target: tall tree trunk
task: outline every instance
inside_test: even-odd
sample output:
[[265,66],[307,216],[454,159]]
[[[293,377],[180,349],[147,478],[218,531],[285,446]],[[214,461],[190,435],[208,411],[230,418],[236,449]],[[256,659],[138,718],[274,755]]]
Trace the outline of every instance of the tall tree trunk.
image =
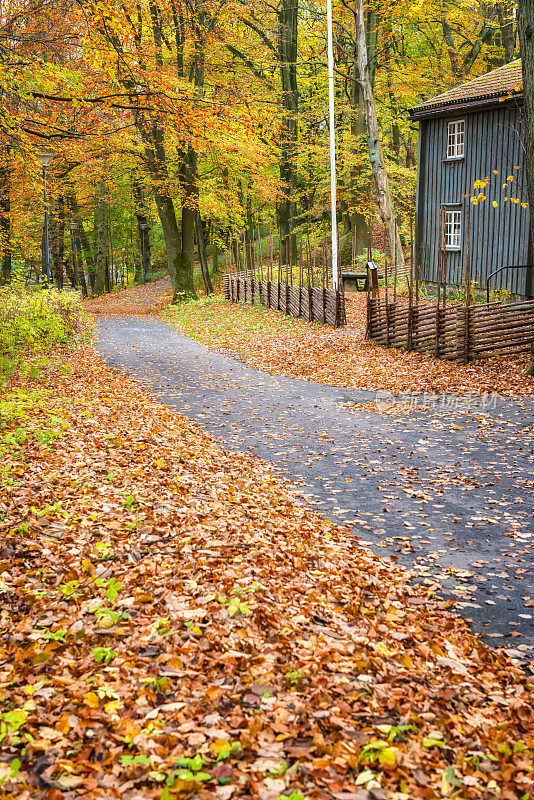
[[213,287],[210,276],[208,266],[206,246],[200,213],[197,210],[196,219],[197,245],[198,248],[199,258],[206,294],[207,295],[213,294]]
[[191,275],[193,275],[195,260],[195,224],[198,207],[197,162],[197,154],[193,148],[189,147],[186,154],[184,152],[180,174],[180,182],[184,195],[182,203],[182,252],[189,262],[191,266]]
[[[281,83],[283,116],[281,138],[280,178],[284,188],[284,197],[279,201],[277,209],[281,240],[280,245],[284,254],[292,231],[295,212],[295,203],[294,198],[296,179],[296,153],[298,137],[298,124],[297,117],[299,101],[297,77],[298,27],[299,0],[281,0],[278,15],[279,28],[278,55]],[[291,244],[294,255],[296,250],[296,242],[294,238]]]
[[[182,249],[181,232],[178,224],[174,204],[167,189],[169,182],[165,147],[162,128],[156,123],[149,125],[139,118],[137,124],[145,146],[145,160],[159,217],[162,227],[166,247],[167,265],[173,288],[173,302],[196,297],[194,289],[193,274],[193,262],[187,257],[183,258]],[[194,217],[193,219],[193,237],[194,235]]]
[[77,256],[78,279],[82,289],[82,294],[84,298],[89,297],[89,289],[87,283],[84,261],[84,254],[85,256],[85,261],[87,264],[87,259],[83,245],[82,237],[82,233],[79,229],[74,233]]
[[516,29],[514,15],[514,7],[515,3],[510,0],[503,0],[497,4],[497,14],[501,36],[501,41],[504,52],[504,57],[505,63],[509,63],[515,59],[516,45]]
[[11,280],[12,272],[12,254],[11,231],[11,186],[10,157],[8,151],[3,151],[0,155],[0,236],[1,261],[0,272],[0,283],[6,283]]
[[138,255],[135,259],[135,281],[141,284],[143,277],[143,236],[145,240],[145,258],[147,266],[151,264],[152,259],[150,238],[147,232],[143,232],[141,228],[142,221],[141,217],[147,218],[147,210],[144,189],[140,180],[139,176],[134,174],[132,181],[132,192],[135,210],[137,217],[137,231]]
[[363,0],[355,0],[359,74],[364,98],[369,156],[375,184],[379,212],[386,229],[392,262],[396,259],[400,273],[404,273],[404,257],[399,233],[396,227],[393,200],[385,167],[380,140],[380,134],[374,97],[369,75],[366,33],[365,26]]
[[69,203],[74,219],[78,224],[78,228],[76,232],[76,240],[80,262],[79,274],[82,284],[84,295],[88,297],[88,287],[86,283],[85,272],[81,258],[83,252],[87,268],[87,272],[92,293],[94,292],[95,272],[93,251],[86,233],[80,211],[77,199],[75,195],[71,195],[69,199]]
[[441,15],[442,30],[444,39],[448,52],[452,75],[455,80],[459,74],[459,59],[457,50],[454,41],[451,27],[448,21],[447,15],[444,10]]
[[[525,155],[530,218],[530,247],[531,259],[534,245],[534,0],[519,0],[518,13],[518,29],[522,62],[523,80],[524,106]],[[533,269],[531,260],[531,270]]]
[[99,183],[96,215],[96,241],[95,278],[94,291],[95,295],[100,295],[104,293],[106,289],[107,247],[107,228],[108,212],[107,189],[103,183]]
[[[351,169],[350,179],[351,191],[351,207],[349,211],[352,236],[352,248],[356,259],[366,254],[368,241],[368,227],[365,214],[358,210],[362,192],[362,170],[355,164]],[[366,138],[366,127],[364,102],[362,89],[357,77],[358,72],[357,53],[355,53],[353,65],[353,79],[351,83],[350,101],[351,107],[351,138],[353,153],[359,152],[362,143]]]
[[54,282],[57,288],[61,290],[63,287],[65,265],[64,260],[65,211],[64,198],[60,193],[54,200],[51,205],[49,236],[50,238],[50,252],[51,268]]

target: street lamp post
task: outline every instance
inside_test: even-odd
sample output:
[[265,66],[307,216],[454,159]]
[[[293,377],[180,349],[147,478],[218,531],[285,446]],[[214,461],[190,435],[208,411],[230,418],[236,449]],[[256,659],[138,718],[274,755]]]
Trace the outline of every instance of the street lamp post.
[[143,284],[146,284],[146,253],[145,238],[149,228],[148,224],[142,222],[139,227],[142,233],[142,253],[143,275]]
[[75,237],[75,232],[78,228],[78,222],[69,222],[69,228],[71,232],[72,246],[73,256],[73,260],[75,275],[75,287],[77,291],[79,288],[78,272],[77,263],[77,257]]
[[334,75],[333,36],[332,0],[327,0],[327,22],[328,44],[328,74],[329,96],[329,121],[330,143],[330,165],[331,187],[331,223],[332,245],[332,269],[333,287],[336,291],[339,287],[338,247],[337,228],[337,198],[336,175],[336,152]]
[[54,156],[52,153],[43,153],[37,155],[37,158],[42,167],[43,189],[43,193],[45,212],[45,262],[47,277],[48,288],[50,291],[51,285],[50,255],[49,253],[49,235],[47,195],[46,170],[52,163]]

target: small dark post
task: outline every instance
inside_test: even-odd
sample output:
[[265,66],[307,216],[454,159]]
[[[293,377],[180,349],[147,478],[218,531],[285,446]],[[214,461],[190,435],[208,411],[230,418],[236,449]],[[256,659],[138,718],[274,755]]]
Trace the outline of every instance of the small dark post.
[[470,345],[470,316],[471,294],[471,275],[470,252],[470,207],[467,203],[466,212],[466,270],[465,289],[466,293],[465,298],[465,333],[464,337],[465,343],[464,359],[466,363],[469,359]]
[[397,268],[398,270],[397,263],[397,220],[395,219],[394,227],[395,235],[395,248],[394,253],[395,251],[394,266],[394,302],[396,305],[397,299]]
[[438,248],[438,264],[437,287],[436,325],[435,332],[435,356],[439,358],[440,350],[440,304],[441,294],[442,272],[442,254],[444,230],[444,212],[443,207],[440,208],[439,225]]
[[327,245],[326,230],[324,222],[323,225],[323,247],[324,259],[322,280],[322,284],[323,290],[327,284],[328,280],[328,254]]
[[314,284],[316,279],[316,275],[317,253],[317,231],[314,225],[314,252],[313,256],[312,277],[312,284]]

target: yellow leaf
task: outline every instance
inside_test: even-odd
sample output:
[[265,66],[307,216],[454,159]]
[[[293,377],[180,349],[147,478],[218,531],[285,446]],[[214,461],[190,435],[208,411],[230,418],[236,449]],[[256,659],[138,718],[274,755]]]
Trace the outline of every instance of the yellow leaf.
[[99,618],[98,627],[102,629],[109,629],[115,626],[115,622],[112,616],[108,614],[106,614]]
[[231,745],[228,740],[220,739],[216,739],[210,744],[210,748],[214,755],[218,758],[222,753],[226,757],[227,753],[229,755],[231,751]]
[[156,461],[156,466],[161,469],[162,469],[165,467],[165,463],[161,458]]
[[494,202],[492,204],[495,209],[496,207],[497,209],[498,205],[497,201],[493,201]]
[[91,708],[95,709],[99,707],[99,698],[95,692],[88,692],[85,696],[84,700],[85,704]]
[[528,207],[528,203],[524,202],[522,202],[521,205],[523,208],[527,208]]
[[493,170],[493,174],[495,174],[495,175],[499,174],[499,171],[497,170]]
[[375,650],[384,655],[389,657],[395,655],[395,651],[390,650],[386,645],[381,642],[375,646]]
[[379,751],[378,756],[378,760],[380,764],[388,766],[395,766],[397,758],[396,754],[398,749],[390,747]]
[[510,182],[514,180],[514,176],[513,175],[509,175],[507,179],[509,182],[510,180]]
[[401,661],[402,665],[406,667],[408,669],[412,669],[413,667],[413,661],[411,657],[407,654],[404,654],[401,659]]
[[121,701],[117,700],[113,700],[108,702],[104,705],[104,709],[106,713],[111,714],[115,713],[120,707],[121,705]]

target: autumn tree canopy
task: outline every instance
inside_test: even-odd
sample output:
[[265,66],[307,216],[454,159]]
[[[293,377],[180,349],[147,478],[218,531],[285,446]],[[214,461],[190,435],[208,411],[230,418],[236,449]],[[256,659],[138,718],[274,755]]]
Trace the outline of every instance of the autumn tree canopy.
[[[137,220],[148,219],[151,228],[146,241],[151,268],[170,272],[176,298],[195,294],[194,266],[201,254],[215,273],[220,251],[233,247],[241,259],[262,225],[278,232],[282,246],[297,247],[294,233],[302,224],[322,227],[328,222],[328,132],[325,3],[311,0],[246,3],[242,0],[58,0],[6,0],[0,11],[0,148],[2,274],[5,281],[15,266],[40,276],[43,229],[40,170],[35,157],[39,151],[55,153],[49,176],[51,258],[56,282],[60,285],[73,266],[66,223],[78,221],[76,239],[89,292],[103,293],[123,266],[139,276],[141,233]],[[376,102],[385,167],[392,187],[395,213],[405,220],[413,204],[417,138],[405,111],[423,99],[517,57],[513,2],[400,2],[372,0],[365,5],[365,35],[370,84]],[[376,209],[366,137],[364,98],[358,67],[358,22],[355,3],[339,0],[334,3],[339,203],[342,255],[363,253],[367,245],[367,226]]]

